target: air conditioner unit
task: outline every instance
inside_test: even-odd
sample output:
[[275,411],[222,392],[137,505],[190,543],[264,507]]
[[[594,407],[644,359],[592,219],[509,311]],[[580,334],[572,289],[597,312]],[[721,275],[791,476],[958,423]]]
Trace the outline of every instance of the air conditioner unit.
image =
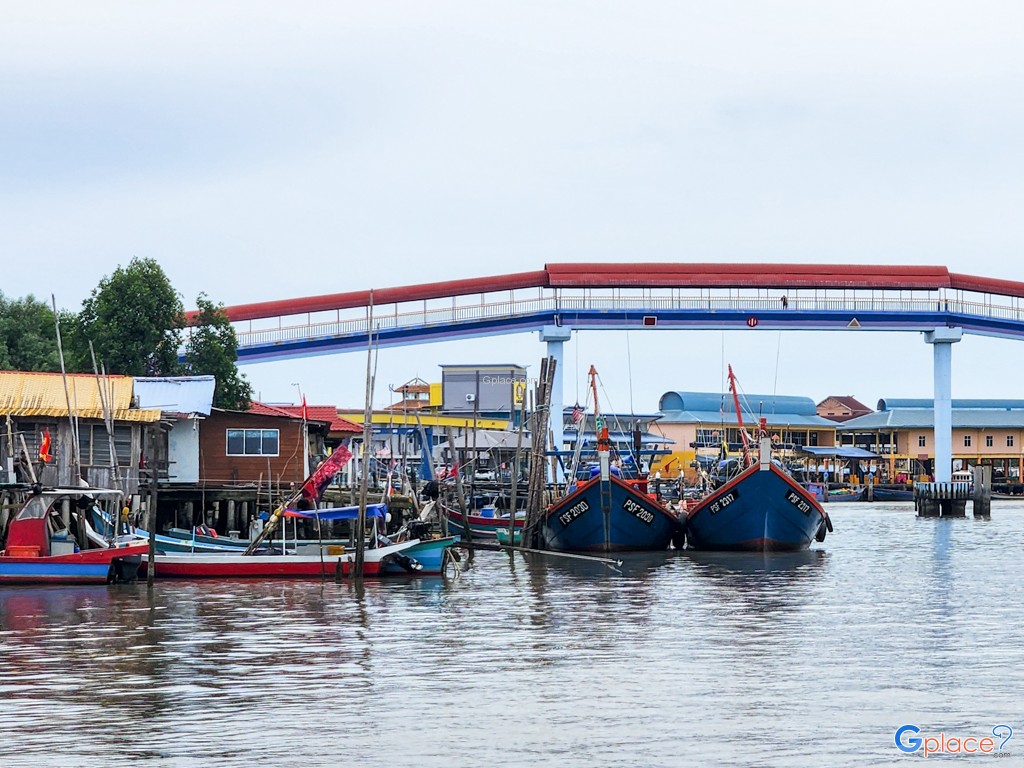
[[471,403],[475,401],[476,399],[475,394],[471,393],[467,393],[465,397],[466,401],[467,402]]

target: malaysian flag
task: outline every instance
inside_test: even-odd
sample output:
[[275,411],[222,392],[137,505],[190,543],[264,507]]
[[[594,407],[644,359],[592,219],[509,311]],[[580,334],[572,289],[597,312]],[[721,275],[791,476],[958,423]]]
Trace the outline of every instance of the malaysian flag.
[[574,424],[579,424],[583,419],[584,415],[584,411],[582,407],[577,403],[573,408],[571,412],[571,419]]

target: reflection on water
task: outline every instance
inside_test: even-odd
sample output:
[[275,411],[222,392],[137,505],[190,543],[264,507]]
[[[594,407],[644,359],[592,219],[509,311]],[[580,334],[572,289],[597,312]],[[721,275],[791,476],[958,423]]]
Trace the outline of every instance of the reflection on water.
[[479,552],[461,577],[368,582],[361,591],[348,582],[184,582],[80,588],[0,588],[0,766],[312,766],[351,762],[361,766],[544,765],[889,765],[897,759],[891,733],[905,721],[928,729],[980,733],[998,722],[1020,722],[1024,665],[1014,593],[1024,537],[1024,503],[1015,515],[1000,504],[992,522],[918,519],[907,509],[865,504],[830,505],[837,532],[822,546],[804,553],[681,553],[621,555],[619,566],[553,557]]

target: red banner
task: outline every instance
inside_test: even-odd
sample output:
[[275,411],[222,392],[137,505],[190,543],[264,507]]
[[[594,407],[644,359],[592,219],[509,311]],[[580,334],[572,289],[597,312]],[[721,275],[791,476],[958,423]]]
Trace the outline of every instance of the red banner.
[[353,454],[343,445],[336,448],[334,452],[318,466],[303,485],[301,491],[303,498],[312,503],[318,502],[322,496],[325,489],[339,470],[348,462]]

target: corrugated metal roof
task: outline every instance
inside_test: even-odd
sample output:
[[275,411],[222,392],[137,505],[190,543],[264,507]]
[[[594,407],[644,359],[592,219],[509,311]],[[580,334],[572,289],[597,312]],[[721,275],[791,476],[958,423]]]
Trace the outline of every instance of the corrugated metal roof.
[[[930,408],[920,408],[914,407],[880,411],[847,421],[837,426],[837,432],[868,431],[882,429],[932,429],[934,425],[934,411]],[[952,427],[966,429],[1024,428],[1024,410],[987,409],[961,409],[953,408],[952,413]]]
[[0,413],[23,417],[68,418],[68,399],[75,415],[81,418],[104,419],[99,386],[104,387],[113,417],[116,421],[151,423],[160,420],[160,410],[132,408],[133,382],[131,377],[110,375],[101,383],[95,376],[84,374],[71,374],[67,376],[68,394],[66,398],[61,373],[22,372],[0,371]]
[[158,409],[165,414],[200,414],[208,416],[211,411],[215,385],[215,376],[159,377],[136,377],[134,391],[140,407]]
[[847,446],[836,446],[832,447],[822,446],[800,446],[800,451],[817,456],[835,456],[841,458],[867,459],[872,458],[878,458],[879,455],[867,450],[855,447]]
[[[1024,400],[996,399],[952,399],[951,404],[954,409],[980,409],[1004,411],[1009,410],[1024,409]],[[904,409],[934,409],[934,399],[898,398],[887,398],[878,400],[878,411]]]
[[[738,422],[734,412],[709,411],[662,410],[661,424],[681,423],[686,424],[700,424],[708,426],[723,424],[734,427]],[[796,413],[776,413],[763,413],[770,427],[803,427],[833,430],[839,425],[835,422],[815,415],[807,415]],[[744,424],[748,427],[755,426],[758,418],[745,415]]]
[[[705,412],[718,412],[723,410],[727,413],[734,410],[732,394],[673,391],[662,395],[658,405],[662,412],[676,411]],[[760,407],[762,414],[770,420],[778,415],[787,414],[810,416],[816,415],[816,405],[812,399],[807,397],[754,394],[740,394],[741,407],[753,409]]]

